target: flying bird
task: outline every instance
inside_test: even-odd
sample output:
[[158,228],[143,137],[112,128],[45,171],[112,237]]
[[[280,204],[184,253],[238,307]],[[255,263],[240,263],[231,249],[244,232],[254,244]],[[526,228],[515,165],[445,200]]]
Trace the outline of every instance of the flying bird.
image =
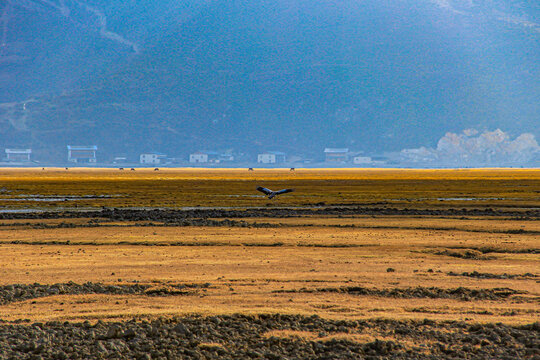
[[273,191],[267,188],[265,188],[260,186],[255,189],[265,194],[266,195],[268,195],[268,198],[271,199],[278,195],[291,192],[295,190],[293,189],[284,189],[277,191]]

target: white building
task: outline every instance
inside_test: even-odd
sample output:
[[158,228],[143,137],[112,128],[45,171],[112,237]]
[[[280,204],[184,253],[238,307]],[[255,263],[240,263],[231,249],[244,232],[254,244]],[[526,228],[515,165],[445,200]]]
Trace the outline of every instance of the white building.
[[114,156],[113,162],[114,164],[118,164],[127,163],[127,157],[123,156],[116,156],[115,158]]
[[364,164],[371,164],[372,162],[372,161],[371,157],[363,156],[355,156],[353,159],[353,163],[359,165]]
[[96,145],[86,146],[77,146],[67,145],[68,153],[68,162],[79,163],[85,163],[96,164],[96,153],[98,148]]
[[198,152],[190,154],[189,158],[189,162],[192,163],[207,163],[208,161],[208,155],[205,153],[201,152]]
[[30,157],[32,152],[31,149],[10,149],[6,148],[5,150],[6,156],[6,160],[9,162],[29,162],[31,161]]
[[189,161],[191,163],[218,163],[220,162],[219,155],[217,152],[211,151],[199,151],[194,153],[190,154]]
[[258,163],[267,164],[272,164],[285,162],[286,158],[285,153],[276,151],[271,151],[260,154],[258,154],[257,161]]
[[229,153],[223,153],[218,156],[219,162],[234,162],[235,158],[233,154]]
[[325,161],[328,162],[343,163],[349,161],[349,149],[347,148],[325,148],[324,152],[325,154]]
[[166,162],[166,154],[161,153],[157,152],[152,152],[148,153],[144,153],[140,155],[140,163],[143,164],[150,164],[154,165],[163,164]]

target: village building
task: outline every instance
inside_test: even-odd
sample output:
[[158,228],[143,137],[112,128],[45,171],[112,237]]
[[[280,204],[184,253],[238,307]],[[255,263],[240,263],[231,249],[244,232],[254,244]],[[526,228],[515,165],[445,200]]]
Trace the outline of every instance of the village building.
[[353,157],[353,164],[360,165],[365,165],[373,163],[371,157],[365,156],[357,156]]
[[324,152],[325,154],[325,160],[326,162],[335,163],[343,163],[348,161],[349,159],[349,149],[347,148],[325,148]]
[[97,145],[83,146],[77,146],[67,145],[68,153],[68,162],[79,163],[96,164],[96,153],[98,149]]
[[127,163],[127,157],[125,156],[115,156],[113,160],[113,164],[118,164]]
[[[394,165],[400,163],[396,160],[400,158],[396,158],[394,154],[392,154],[392,160],[389,156],[385,155],[373,155],[372,158],[372,163],[375,165],[379,166],[383,165],[394,164]],[[386,153],[389,154],[391,153]]]
[[259,163],[265,164],[269,164],[282,163],[286,161],[286,154],[282,152],[276,151],[270,151],[264,153],[258,154],[257,161]]
[[213,151],[197,151],[197,152],[190,154],[189,161],[191,163],[219,163],[220,161],[219,155],[217,152]]
[[436,152],[425,147],[421,147],[416,149],[403,149],[400,153],[400,162],[413,163],[428,163],[437,160],[437,154]]
[[148,164],[155,165],[162,164],[166,163],[167,159],[167,155],[159,152],[151,152],[147,153],[144,153],[140,155],[140,163],[143,164]]
[[32,150],[30,149],[10,149],[6,148],[5,150],[6,156],[6,160],[9,162],[30,162],[31,160],[31,156]]
[[234,162],[235,158],[233,154],[229,153],[223,153],[219,155],[219,162]]

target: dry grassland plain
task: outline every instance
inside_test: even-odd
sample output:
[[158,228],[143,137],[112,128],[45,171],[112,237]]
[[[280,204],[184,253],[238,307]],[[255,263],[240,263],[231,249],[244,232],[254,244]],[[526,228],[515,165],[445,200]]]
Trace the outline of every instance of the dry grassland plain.
[[[0,169],[0,320],[5,324],[57,321],[81,322],[143,320],[196,316],[261,316],[267,314],[317,316],[329,321],[388,319],[404,322],[451,321],[483,325],[532,326],[540,317],[540,170],[523,169],[433,170],[315,169],[254,169],[130,169],[41,168],[35,169]],[[379,339],[396,341],[403,351],[414,349],[413,340],[375,332],[325,331],[288,328],[269,331],[265,338],[293,338],[308,342],[344,341],[351,344],[365,344]],[[254,190],[258,184],[273,189],[292,187],[297,191],[269,200]],[[227,355],[225,342],[197,347],[200,357]],[[450,355],[437,348],[435,339],[426,339],[425,355]],[[536,356],[522,343],[518,355]],[[107,346],[102,355],[114,353]]]

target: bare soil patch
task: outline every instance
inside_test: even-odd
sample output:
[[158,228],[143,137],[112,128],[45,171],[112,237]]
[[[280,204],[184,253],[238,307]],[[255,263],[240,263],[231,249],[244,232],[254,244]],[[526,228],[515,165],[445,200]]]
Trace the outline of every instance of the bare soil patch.
[[112,358],[124,359],[175,358],[235,359],[240,358],[273,359],[287,358],[320,359],[336,358],[345,359],[390,357],[413,359],[449,359],[473,357],[477,359],[510,358],[534,358],[540,354],[538,338],[539,324],[515,327],[500,324],[494,325],[471,325],[461,322],[408,321],[382,320],[354,321],[335,321],[322,319],[316,316],[264,315],[253,316],[234,315],[226,316],[170,318],[158,318],[151,321],[141,321],[82,323],[56,322],[10,325],[0,325],[0,352],[6,356],[27,359],[39,357],[61,359],[89,359]]

